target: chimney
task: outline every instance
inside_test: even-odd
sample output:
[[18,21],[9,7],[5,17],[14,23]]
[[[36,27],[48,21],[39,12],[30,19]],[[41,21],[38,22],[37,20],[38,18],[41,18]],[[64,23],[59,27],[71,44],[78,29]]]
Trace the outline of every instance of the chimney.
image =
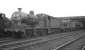
[[22,10],[22,8],[18,8],[18,11],[21,12]]

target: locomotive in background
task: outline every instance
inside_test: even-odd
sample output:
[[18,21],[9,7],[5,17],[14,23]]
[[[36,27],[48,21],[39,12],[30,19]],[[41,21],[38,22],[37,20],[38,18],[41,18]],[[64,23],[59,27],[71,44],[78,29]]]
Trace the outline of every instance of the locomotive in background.
[[0,13],[0,38],[5,37],[6,34],[4,33],[6,33],[4,29],[10,27],[11,22],[7,17],[6,19],[6,15],[4,13]]
[[[5,23],[4,24],[0,26],[1,28],[3,25],[4,28],[0,30],[3,30],[2,34],[1,32],[2,35],[1,36],[11,37],[16,38],[20,38],[29,37],[29,38],[42,36],[46,36],[52,34],[56,34],[64,32],[68,32],[78,30],[83,28],[83,24],[77,20],[76,21],[72,20],[69,18],[59,18],[50,16],[46,14],[41,13],[41,14],[34,15],[34,12],[32,11],[31,10],[29,14],[21,12],[21,10],[19,7],[19,12],[14,12],[12,15],[12,16],[11,20],[6,19],[9,21],[3,22],[1,23]],[[1,15],[0,18],[1,16],[0,20],[5,21],[5,17],[4,19],[5,15],[3,18],[3,15],[2,13],[2,16]],[[7,27],[4,27],[5,26]]]

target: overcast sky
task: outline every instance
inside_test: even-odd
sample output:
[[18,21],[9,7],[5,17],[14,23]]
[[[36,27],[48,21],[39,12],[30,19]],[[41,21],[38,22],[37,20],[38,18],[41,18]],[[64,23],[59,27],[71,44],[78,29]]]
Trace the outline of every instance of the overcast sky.
[[8,18],[10,18],[12,13],[15,11],[17,11],[17,8],[23,8],[23,12],[29,13],[30,10],[34,10],[35,14],[42,13],[48,14],[55,17],[59,17],[72,16],[85,16],[85,0],[0,0],[0,12],[1,12],[5,13]]

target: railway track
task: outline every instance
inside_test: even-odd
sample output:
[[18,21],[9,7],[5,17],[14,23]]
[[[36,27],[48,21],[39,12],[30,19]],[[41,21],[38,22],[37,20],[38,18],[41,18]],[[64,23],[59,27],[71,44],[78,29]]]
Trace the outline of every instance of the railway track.
[[83,36],[79,38],[78,39],[71,42],[66,43],[61,45],[62,46],[56,47],[57,48],[53,50],[81,50],[82,49],[84,44],[85,44],[85,36]]
[[[12,39],[10,40],[6,38],[1,40],[0,41],[0,46],[6,45],[10,44],[8,45],[15,43],[13,44],[18,43],[20,43],[26,41],[32,41],[37,39],[41,39],[42,37],[37,38],[39,37],[35,38],[28,39],[16,40]],[[57,34],[54,36],[60,36],[67,35],[66,33],[60,33],[62,34]],[[46,36],[51,39],[52,39],[52,36],[53,36],[55,35],[50,35]],[[71,34],[68,35],[71,35],[73,33],[71,32],[70,32]],[[45,35],[44,37],[46,37]],[[4,44],[4,42],[5,42],[5,43]]]
[[8,38],[3,38],[1,39],[0,40],[0,44],[9,42],[16,41],[14,39]]
[[[79,32],[74,31],[74,32],[69,32],[70,34],[64,34],[63,32],[62,35],[59,34],[59,35],[49,35],[48,37],[40,37],[41,38],[31,39],[30,40],[28,39],[29,40],[15,41],[15,42],[9,42],[9,43],[5,43],[0,45],[0,49],[6,49],[7,50],[7,49],[10,50],[10,49],[16,49],[16,48],[24,47],[24,46],[30,46],[30,45],[33,45],[38,43],[46,42],[52,40],[52,39],[59,39],[59,38],[63,38],[68,36],[75,36]],[[76,34],[73,34],[76,33]],[[57,37],[56,37],[57,36]],[[56,37],[56,38],[55,37]]]
[[[61,49],[63,47],[71,44],[74,43],[75,41],[77,41],[83,38],[83,37],[85,37],[85,33],[82,33],[82,32],[81,33],[78,33],[78,35],[77,36],[74,36],[74,39],[70,41],[68,41],[68,42],[64,43],[62,45],[57,46],[53,50],[58,50]],[[81,33],[82,33],[82,34]]]
[[[44,37],[44,38],[41,37],[34,40],[34,39],[33,40],[17,41],[16,42],[6,43],[6,44],[2,44],[2,45],[0,45],[0,48],[11,50],[10,49],[16,49],[16,48],[24,47],[24,46],[30,46],[30,45],[33,45],[38,43],[46,42],[52,40],[52,39],[59,39],[59,38],[63,38],[68,36],[75,36],[78,32],[70,32],[72,34],[62,35],[62,36],[59,36],[58,34],[57,36],[59,36],[59,37],[56,37],[56,38],[55,37],[52,37],[52,35],[47,37]],[[76,34],[73,33],[76,33]],[[50,38],[52,38],[50,39]],[[55,35],[56,36],[56,35]]]
[[3,38],[1,39],[0,40],[0,44],[1,42],[10,41],[9,38]]

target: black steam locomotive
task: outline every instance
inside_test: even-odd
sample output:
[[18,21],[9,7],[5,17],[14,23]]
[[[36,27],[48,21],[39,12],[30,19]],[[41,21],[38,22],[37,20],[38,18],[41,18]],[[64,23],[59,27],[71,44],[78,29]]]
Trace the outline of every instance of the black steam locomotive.
[[[78,30],[82,28],[83,26],[80,22],[76,21],[67,21],[66,19],[66,22],[64,18],[64,20],[59,20],[61,19],[58,20],[55,18],[48,15],[42,14],[35,15],[39,17],[37,19],[28,17],[26,18],[24,18],[20,20],[20,24],[16,23],[17,22],[14,23],[6,18],[5,15],[6,14],[0,14],[0,36],[6,37],[19,38],[25,38],[29,37],[30,38],[34,37],[45,36],[53,34],[56,34],[64,32],[68,32]],[[59,22],[56,22],[57,21]]]

